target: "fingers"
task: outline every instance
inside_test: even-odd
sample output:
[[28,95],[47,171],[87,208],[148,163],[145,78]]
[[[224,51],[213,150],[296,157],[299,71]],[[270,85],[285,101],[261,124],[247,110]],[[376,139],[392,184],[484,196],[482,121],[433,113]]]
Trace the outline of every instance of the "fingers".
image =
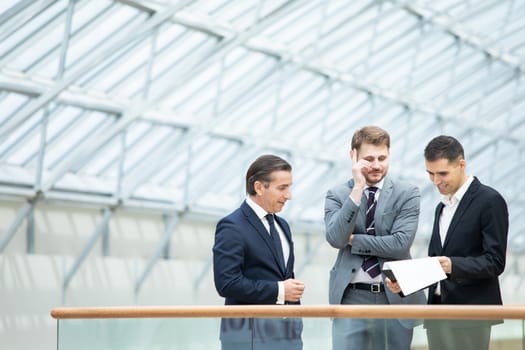
[[356,149],[352,149],[350,153],[352,162],[352,170],[354,173],[355,171],[354,176],[360,174],[361,176],[368,173],[371,169],[371,163],[362,158],[358,160],[358,153]]
[[445,256],[440,256],[436,258],[439,260],[437,261],[439,261],[442,268],[445,273],[451,273],[452,267],[452,262],[450,258]]
[[299,301],[302,296],[304,292],[305,288],[304,282],[294,279],[289,279],[285,281],[285,300],[295,302]]
[[303,295],[305,288],[304,282],[296,280],[294,280],[294,289],[296,296],[297,294],[299,298]]
[[299,290],[299,291],[303,292],[305,288],[304,282],[297,280],[293,279],[292,282],[293,285],[295,289]]
[[398,282],[393,282],[387,277],[386,276],[385,281],[387,286],[393,293],[397,293],[401,292],[401,290],[400,286]]

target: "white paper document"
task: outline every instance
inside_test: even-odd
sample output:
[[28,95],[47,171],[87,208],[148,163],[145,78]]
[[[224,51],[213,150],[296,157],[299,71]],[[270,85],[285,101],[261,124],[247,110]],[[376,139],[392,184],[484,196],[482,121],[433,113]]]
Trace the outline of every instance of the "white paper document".
[[406,296],[412,293],[425,288],[437,282],[447,278],[437,258],[435,257],[426,257],[428,258],[411,259],[385,262],[382,269],[385,276],[389,277],[392,281],[393,277],[399,284],[403,296]]

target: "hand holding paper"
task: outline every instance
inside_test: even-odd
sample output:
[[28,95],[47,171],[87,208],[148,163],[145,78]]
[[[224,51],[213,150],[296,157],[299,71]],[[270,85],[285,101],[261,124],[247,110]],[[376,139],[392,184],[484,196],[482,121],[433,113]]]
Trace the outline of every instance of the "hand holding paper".
[[384,262],[382,270],[384,275],[394,282],[398,283],[401,289],[402,296],[405,296],[427,287],[441,280],[446,279],[446,275],[443,270],[439,261],[436,257],[427,257],[427,258],[400,260],[396,261]]

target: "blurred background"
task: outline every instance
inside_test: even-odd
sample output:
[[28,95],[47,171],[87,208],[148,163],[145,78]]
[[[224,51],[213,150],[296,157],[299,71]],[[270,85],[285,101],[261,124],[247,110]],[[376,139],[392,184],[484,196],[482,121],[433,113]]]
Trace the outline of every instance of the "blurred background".
[[56,322],[48,314],[53,307],[66,306],[223,304],[214,289],[211,271],[211,249],[216,221],[237,207],[244,198],[244,177],[247,167],[259,154],[274,153],[290,161],[293,167],[293,198],[282,213],[292,225],[296,252],[296,276],[307,284],[303,304],[327,304],[328,273],[337,252],[325,242],[323,220],[324,196],[328,188],[347,180],[351,176],[350,141],[353,132],[364,125],[377,125],[387,130],[392,138],[390,175],[417,183],[422,193],[420,225],[412,250],[415,257],[425,257],[435,206],[440,198],[424,171],[423,148],[432,137],[445,133],[459,139],[465,147],[468,172],[499,191],[509,203],[510,225],[506,272],[501,276],[505,304],[524,302],[524,189],[525,107],[525,0],[452,0],[430,1],[330,0],[289,1],[237,0],[152,1],[118,0],[2,0],[0,8],[0,349],[56,349]]

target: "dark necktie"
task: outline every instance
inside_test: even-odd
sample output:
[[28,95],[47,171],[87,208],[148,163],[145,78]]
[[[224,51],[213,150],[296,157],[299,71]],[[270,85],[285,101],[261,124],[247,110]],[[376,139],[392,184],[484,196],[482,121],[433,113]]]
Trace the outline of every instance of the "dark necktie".
[[[378,188],[376,187],[369,187],[368,190],[369,192],[368,197],[366,217],[366,233],[370,235],[375,235],[375,227],[374,216],[376,207],[375,194]],[[363,270],[369,274],[373,278],[380,274],[380,270],[378,258],[374,256],[364,258],[362,265]]]
[[265,216],[268,221],[270,229],[270,235],[278,255],[280,266],[285,271],[285,267],[283,251],[279,234],[275,226],[273,214],[268,214]]

